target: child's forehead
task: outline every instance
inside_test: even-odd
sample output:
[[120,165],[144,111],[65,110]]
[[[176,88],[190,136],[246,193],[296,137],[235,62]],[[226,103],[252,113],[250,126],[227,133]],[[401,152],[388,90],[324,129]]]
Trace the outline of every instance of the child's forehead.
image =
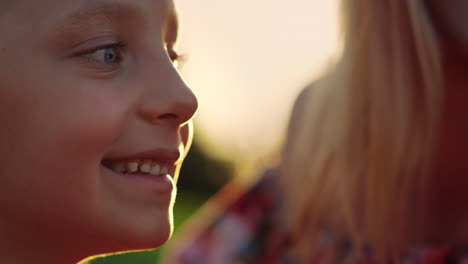
[[113,15],[120,13],[139,13],[139,15],[150,14],[153,16],[166,16],[174,12],[174,5],[173,0],[38,0],[0,0],[0,14],[3,12],[12,11],[32,13],[36,12],[53,13],[55,17],[68,16],[75,16],[77,17],[85,15],[101,14],[108,13]]
[[[145,12],[146,11],[154,17],[165,17],[173,11],[173,5],[167,3],[172,3],[172,1],[158,0],[145,1],[125,0],[118,1],[104,0],[97,1],[81,0],[82,3],[72,10],[68,11],[71,13],[68,16],[75,19],[92,17],[96,15],[121,16],[144,16]],[[143,2],[152,2],[155,4],[140,4]]]
[[3,22],[8,22],[10,25],[13,19],[20,24],[29,25],[34,24],[36,32],[41,32],[42,36],[50,35],[45,32],[58,32],[63,29],[67,30],[74,27],[87,27],[106,24],[115,27],[123,27],[123,24],[127,28],[136,27],[141,30],[154,23],[162,26],[172,32],[177,31],[171,28],[177,27],[175,10],[173,0],[39,0],[0,0],[0,6],[7,15],[3,17]]

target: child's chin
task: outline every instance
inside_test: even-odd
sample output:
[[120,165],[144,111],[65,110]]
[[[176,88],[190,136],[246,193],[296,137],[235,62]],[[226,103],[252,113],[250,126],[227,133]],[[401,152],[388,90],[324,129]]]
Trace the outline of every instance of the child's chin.
[[172,234],[173,229],[172,224],[169,222],[160,225],[148,228],[139,228],[133,233],[129,233],[126,240],[125,238],[122,242],[125,248],[122,250],[140,250],[153,249],[158,248],[162,246],[168,241]]
[[172,235],[172,228],[166,228],[163,230],[159,230],[152,235],[148,233],[148,234],[141,235],[137,237],[135,237],[135,241],[134,248],[129,250],[140,250],[153,249],[158,248],[162,246],[169,240]]
[[[161,232],[152,236],[144,236],[146,237],[137,236],[127,237],[127,241],[118,241],[116,240],[103,246],[103,247],[97,250],[84,255],[82,259],[79,263],[87,263],[91,260],[95,258],[131,252],[149,250],[156,249],[164,245],[168,241],[172,234],[172,232],[168,232],[164,234]],[[122,239],[120,236],[118,240]]]
[[107,238],[102,241],[102,251],[94,253],[93,255],[100,254],[107,254],[119,252],[147,250],[161,247],[168,241],[172,234],[172,230],[173,230],[171,221],[163,222],[151,226],[137,225],[131,224],[133,225],[125,227],[121,226],[114,230],[106,236]]

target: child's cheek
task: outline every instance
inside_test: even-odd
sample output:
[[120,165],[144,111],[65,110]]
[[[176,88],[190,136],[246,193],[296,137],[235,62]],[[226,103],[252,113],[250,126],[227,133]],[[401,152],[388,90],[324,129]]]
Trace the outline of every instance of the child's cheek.
[[69,114],[68,127],[63,127],[68,131],[62,131],[66,134],[63,140],[68,141],[73,141],[75,146],[81,149],[81,152],[84,156],[88,151],[88,155],[95,158],[103,158],[99,156],[105,153],[103,152],[124,133],[125,126],[129,119],[132,111],[131,103],[117,94],[109,93],[103,93],[92,96],[85,96],[79,101],[75,101],[71,107]]

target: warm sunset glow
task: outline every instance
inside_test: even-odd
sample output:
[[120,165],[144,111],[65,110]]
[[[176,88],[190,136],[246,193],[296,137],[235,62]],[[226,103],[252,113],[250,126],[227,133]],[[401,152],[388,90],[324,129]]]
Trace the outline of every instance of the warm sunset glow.
[[200,103],[200,108],[196,121],[199,132],[197,136],[209,141],[211,148],[221,155],[251,152],[260,154],[278,141],[283,132],[293,100],[302,87],[314,79],[338,47],[337,22],[337,0],[177,0],[181,21],[181,32],[179,46],[181,52],[187,55],[189,61],[181,68],[185,79],[198,95]]

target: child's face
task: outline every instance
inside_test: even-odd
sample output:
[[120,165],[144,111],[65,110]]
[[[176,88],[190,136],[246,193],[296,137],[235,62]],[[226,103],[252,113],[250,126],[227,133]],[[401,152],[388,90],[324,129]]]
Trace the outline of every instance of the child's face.
[[165,242],[171,232],[172,206],[175,193],[174,183],[183,157],[190,143],[189,121],[197,110],[197,100],[178,74],[171,61],[174,57],[173,45],[177,34],[177,28],[172,0],[16,0],[0,11],[0,138],[1,234],[5,235],[5,229],[19,237],[26,233],[32,238],[43,231],[43,240],[62,238],[64,247],[73,242],[77,247],[85,245],[96,252],[158,246]]

